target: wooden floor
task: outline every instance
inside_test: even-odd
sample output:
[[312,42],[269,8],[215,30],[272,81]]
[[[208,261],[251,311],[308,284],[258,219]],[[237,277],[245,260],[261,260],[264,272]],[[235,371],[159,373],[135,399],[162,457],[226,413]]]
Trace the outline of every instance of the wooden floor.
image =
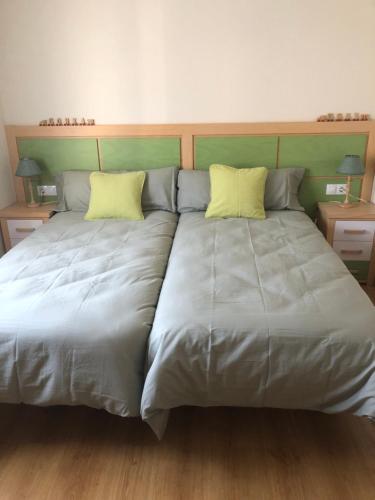
[[366,419],[347,415],[327,415],[311,412],[256,409],[236,409],[228,408],[210,409],[184,408],[173,411],[164,440],[158,442],[148,427],[138,419],[125,419],[87,408],[41,408],[22,406],[0,405],[0,500],[38,499],[145,500],[199,500],[234,500],[238,499],[277,500],[373,500],[375,496],[375,426]]
[[[375,426],[366,419],[347,415],[327,415],[310,412],[257,409],[236,409],[228,408],[210,409],[184,408],[173,411],[163,442],[158,442],[149,428],[138,419],[125,419],[87,408],[40,408],[24,406],[0,405],[0,500],[58,500],[62,499],[97,500],[244,500],[375,500]],[[375,302],[375,293],[373,288],[366,290]]]

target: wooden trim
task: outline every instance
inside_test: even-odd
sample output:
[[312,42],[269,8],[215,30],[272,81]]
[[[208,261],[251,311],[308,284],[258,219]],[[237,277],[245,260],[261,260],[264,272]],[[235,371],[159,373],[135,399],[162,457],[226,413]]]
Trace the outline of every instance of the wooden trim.
[[16,137],[36,137],[43,138],[63,137],[67,138],[88,137],[127,137],[150,136],[181,136],[185,134],[198,136],[223,135],[281,135],[300,134],[304,135],[323,134],[358,134],[374,132],[374,121],[356,122],[297,122],[253,123],[226,123],[204,124],[178,124],[146,125],[109,125],[56,127],[20,126],[12,125],[6,126],[8,133]]
[[97,149],[98,161],[99,171],[101,171],[103,170],[102,165],[102,154],[101,149],[100,138],[96,138],[96,145]]
[[372,120],[372,127],[369,134],[366,153],[365,163],[366,167],[364,176],[363,181],[361,193],[361,197],[366,200],[371,200],[375,171],[375,122]]
[[366,234],[366,230],[364,229],[344,229],[343,232],[344,234],[353,235],[361,235]]
[[194,137],[192,134],[188,134],[184,133],[181,138],[181,167],[184,169],[193,169],[195,165],[194,150]]
[[337,222],[333,219],[328,219],[327,224],[327,235],[326,235],[328,243],[332,246],[333,244],[335,228],[335,222]]
[[[338,175],[322,176],[318,176],[306,175],[305,174],[304,179],[325,180],[328,180],[347,179],[347,175],[346,177],[345,174],[336,174]],[[359,176],[357,176],[353,179],[354,181],[359,180],[362,182],[363,177]],[[279,169],[282,170],[282,169],[283,168]]]
[[32,208],[27,207],[25,203],[15,203],[5,208],[0,210],[0,218],[3,219],[48,219],[56,208],[55,204],[43,205]]
[[[18,161],[17,138],[95,138],[97,142],[99,163],[101,169],[100,138],[140,137],[180,137],[181,165],[184,169],[194,169],[195,157],[195,136],[244,136],[249,135],[264,136],[271,135],[275,136],[298,135],[330,134],[334,135],[347,134],[368,134],[366,157],[366,167],[361,192],[361,197],[366,200],[370,200],[375,172],[375,121],[344,122],[302,122],[258,123],[174,124],[163,124],[113,125],[44,127],[34,126],[6,126],[6,130],[9,152],[17,199],[20,203],[25,201],[25,195],[21,179],[15,178],[15,173]],[[333,178],[331,176],[318,178]]]
[[341,208],[337,203],[329,202],[319,202],[318,205],[319,210],[327,219],[344,220],[375,220],[375,205],[369,204],[359,203],[358,206],[348,209]]
[[277,145],[276,156],[276,160],[275,169],[279,169],[280,150],[280,136],[278,136],[277,139]]
[[375,235],[374,235],[372,251],[372,255],[371,256],[369,270],[367,282],[367,285],[371,286],[375,286]]
[[344,255],[359,255],[363,254],[363,250],[361,249],[340,249],[340,253]]
[[3,238],[4,248],[6,252],[10,250],[11,246],[11,241],[10,237],[7,223],[7,219],[0,218],[0,224],[2,236]]
[[[31,233],[35,231],[37,229],[33,227],[20,227],[16,229],[17,232],[22,233]],[[13,219],[16,220],[18,219]]]

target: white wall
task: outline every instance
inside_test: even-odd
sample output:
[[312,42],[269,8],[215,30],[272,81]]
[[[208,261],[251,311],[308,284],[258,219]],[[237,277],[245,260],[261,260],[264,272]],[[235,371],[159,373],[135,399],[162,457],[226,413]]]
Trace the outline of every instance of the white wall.
[[375,118],[375,28],[375,0],[369,0],[48,0],[13,0],[0,2],[0,42],[3,52],[0,70],[5,123],[31,124],[50,116],[92,116],[100,123],[124,123],[313,120],[323,112],[370,112]]
[[375,0],[62,0],[0,0],[0,95],[3,105],[4,119],[7,124],[34,124],[43,118],[72,116],[96,118],[97,123],[144,123],[315,120],[319,114],[330,112],[369,112],[375,119],[375,28]]
[[[1,114],[1,107],[0,109],[0,209],[5,207],[15,201],[15,195],[12,183],[11,177],[11,173],[6,142],[4,127]],[[0,256],[2,255],[4,250],[3,245],[1,238],[1,232],[0,235]]]

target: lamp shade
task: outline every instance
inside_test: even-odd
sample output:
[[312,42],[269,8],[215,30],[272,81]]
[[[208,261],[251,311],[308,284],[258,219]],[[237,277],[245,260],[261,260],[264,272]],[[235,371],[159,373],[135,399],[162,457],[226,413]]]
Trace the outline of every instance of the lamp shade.
[[19,162],[17,167],[16,174],[14,175],[21,177],[28,177],[37,176],[41,174],[41,170],[35,160],[27,158],[22,158]]
[[345,155],[344,159],[340,165],[337,169],[337,173],[339,173],[351,176],[352,175],[362,175],[364,172],[364,166],[361,159],[359,155]]

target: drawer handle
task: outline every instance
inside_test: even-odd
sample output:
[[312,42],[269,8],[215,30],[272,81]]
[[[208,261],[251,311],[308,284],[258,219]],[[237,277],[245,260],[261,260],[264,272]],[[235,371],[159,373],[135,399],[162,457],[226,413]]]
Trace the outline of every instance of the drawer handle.
[[344,229],[344,234],[355,235],[361,235],[366,233],[366,230],[364,229],[357,229],[359,230],[351,229]]
[[346,250],[344,249],[339,252],[344,255],[359,255],[363,253],[363,250],[360,249],[356,250]]
[[36,230],[34,229],[36,228],[16,228],[16,232],[23,233],[30,233]]

